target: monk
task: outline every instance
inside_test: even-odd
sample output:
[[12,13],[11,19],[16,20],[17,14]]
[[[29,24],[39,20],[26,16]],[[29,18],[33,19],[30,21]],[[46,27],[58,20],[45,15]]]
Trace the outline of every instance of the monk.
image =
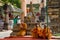
[[46,39],[50,39],[51,37],[51,33],[49,28],[47,28],[44,24],[44,28],[42,34],[43,32],[43,38]]
[[32,31],[32,36],[36,38],[43,38],[42,35],[42,28],[38,25],[34,27]]
[[18,34],[18,36],[22,36],[26,35],[27,25],[27,24],[22,21],[21,20],[20,29],[19,27],[20,31],[16,34]]

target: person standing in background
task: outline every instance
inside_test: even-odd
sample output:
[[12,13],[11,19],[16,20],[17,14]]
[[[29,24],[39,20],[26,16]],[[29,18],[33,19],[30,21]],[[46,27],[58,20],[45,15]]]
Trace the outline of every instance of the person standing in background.
[[14,20],[14,26],[17,25],[18,17],[17,15],[13,20]]
[[17,23],[19,26],[21,22],[21,18],[18,14],[18,18]]
[[4,24],[2,15],[0,13],[0,31],[4,30],[3,29]]
[[13,29],[13,24],[14,24],[13,20],[14,18],[12,14],[10,14],[9,24],[9,28],[7,29]]

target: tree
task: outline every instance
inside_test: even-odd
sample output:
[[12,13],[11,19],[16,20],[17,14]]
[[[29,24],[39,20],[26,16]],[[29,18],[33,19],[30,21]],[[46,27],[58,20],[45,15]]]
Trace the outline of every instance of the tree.
[[12,5],[16,7],[21,8],[21,1],[19,0],[0,0],[4,3],[7,3],[5,2],[9,3],[13,4]]
[[[20,0],[1,0],[4,5],[3,5],[4,13],[5,13],[5,21],[4,24],[6,24],[4,25],[5,26],[5,29],[9,29],[8,23],[9,24],[9,11],[8,12],[9,8],[8,8],[8,3],[12,4],[13,6],[20,8],[20,5],[21,3]],[[5,25],[6,25],[6,26]]]

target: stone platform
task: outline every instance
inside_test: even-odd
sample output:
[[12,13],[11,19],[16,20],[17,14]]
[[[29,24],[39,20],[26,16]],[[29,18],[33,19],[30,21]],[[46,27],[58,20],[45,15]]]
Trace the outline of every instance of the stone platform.
[[[1,40],[47,40],[49,39],[41,39],[33,38],[30,36],[26,36],[22,37],[16,37],[8,38],[0,39]],[[52,38],[50,39],[48,40],[56,40],[60,40],[60,36],[55,37],[57,36],[52,36]]]

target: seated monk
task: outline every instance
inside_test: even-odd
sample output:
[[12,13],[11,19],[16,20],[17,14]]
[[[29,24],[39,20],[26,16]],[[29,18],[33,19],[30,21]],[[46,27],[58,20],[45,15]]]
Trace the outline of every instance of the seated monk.
[[48,33],[47,36],[48,34],[48,39],[50,39],[52,35],[50,28],[47,28],[48,32]]
[[43,38],[46,39],[50,39],[51,38],[51,34],[50,29],[45,26],[44,27],[42,34],[43,32]]
[[23,36],[26,35],[27,25],[27,24],[22,21],[20,25],[20,29],[19,27],[20,31],[16,34],[19,36]]
[[35,26],[32,31],[32,36],[36,38],[42,38],[42,27],[41,29],[39,25],[37,26]]

